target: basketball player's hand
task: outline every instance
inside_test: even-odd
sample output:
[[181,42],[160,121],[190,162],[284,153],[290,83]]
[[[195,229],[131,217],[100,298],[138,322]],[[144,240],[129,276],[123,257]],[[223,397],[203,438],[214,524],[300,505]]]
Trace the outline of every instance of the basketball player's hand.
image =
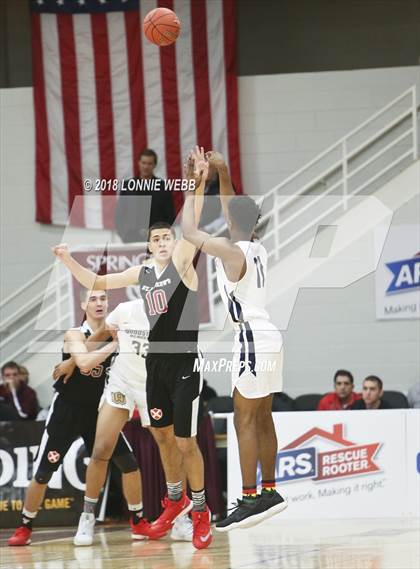
[[214,151],[210,151],[205,154],[205,156],[209,164],[217,169],[222,167],[225,166],[225,161],[222,154],[218,152]]
[[55,256],[62,262],[64,263],[71,258],[70,252],[69,252],[67,244],[59,244],[59,245],[52,247],[52,251]]
[[53,380],[57,380],[64,375],[63,382],[67,383],[71,376],[76,366],[74,362],[70,359],[58,363],[54,368],[53,375]]

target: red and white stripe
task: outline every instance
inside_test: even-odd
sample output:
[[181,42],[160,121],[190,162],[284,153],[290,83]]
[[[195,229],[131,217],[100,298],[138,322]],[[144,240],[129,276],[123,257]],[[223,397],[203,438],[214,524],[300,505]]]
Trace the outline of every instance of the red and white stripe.
[[[116,192],[97,193],[84,191],[83,180],[126,178],[137,174],[138,153],[146,146],[153,148],[159,156],[157,174],[165,178],[182,178],[182,164],[189,149],[197,143],[207,149],[215,148],[228,157],[233,179],[237,188],[241,188],[239,154],[237,81],[235,67],[235,0],[142,0],[140,11],[88,15],[82,14],[33,14],[33,59],[36,132],[36,180],[37,220],[44,223],[71,224],[94,228],[112,227],[116,200]],[[160,48],[148,42],[143,33],[142,22],[146,13],[160,5],[173,9],[181,20],[182,32],[176,43],[166,48]],[[173,193],[175,204],[178,210],[184,202],[181,193]]]

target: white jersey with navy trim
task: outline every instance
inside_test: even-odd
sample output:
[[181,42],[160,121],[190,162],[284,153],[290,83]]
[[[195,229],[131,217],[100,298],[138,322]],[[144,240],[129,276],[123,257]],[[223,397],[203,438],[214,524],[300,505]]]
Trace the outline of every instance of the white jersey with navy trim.
[[236,283],[231,282],[227,277],[221,259],[215,258],[218,287],[225,306],[236,331],[234,339],[232,365],[232,394],[235,388],[246,398],[260,398],[282,390],[282,372],[283,364],[282,337],[280,333],[270,321],[266,308],[267,274],[267,252],[263,245],[258,242],[240,241],[236,243],[243,251],[246,261],[246,270],[244,276]]
[[146,374],[145,358],[148,350],[148,345],[149,323],[144,308],[142,299],[121,303],[106,317],[106,323],[119,329],[117,333],[119,345],[119,352],[114,361],[112,368],[113,373],[128,381],[145,380]]
[[221,259],[215,258],[217,280],[220,293],[223,301],[232,321],[235,325],[253,320],[268,320],[269,316],[265,308],[266,302],[266,298],[267,252],[265,248],[260,242],[240,241],[235,243],[242,251],[246,260],[246,271],[243,277],[236,283],[231,282],[227,277]]

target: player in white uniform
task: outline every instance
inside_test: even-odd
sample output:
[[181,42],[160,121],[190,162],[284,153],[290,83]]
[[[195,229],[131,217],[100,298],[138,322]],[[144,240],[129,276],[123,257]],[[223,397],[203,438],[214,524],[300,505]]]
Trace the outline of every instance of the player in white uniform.
[[[230,232],[231,238],[213,237],[198,229],[194,217],[194,196],[188,196],[184,205],[182,228],[184,237],[201,250],[216,257],[217,280],[221,296],[235,328],[232,369],[232,390],[235,410],[234,419],[238,440],[243,487],[243,496],[232,513],[224,520],[215,524],[218,531],[228,531],[237,527],[250,527],[286,508],[287,503],[276,490],[275,475],[275,466],[277,451],[277,440],[271,411],[273,393],[282,391],[282,336],[270,321],[266,309],[267,263],[267,253],[262,244],[254,240],[254,230],[259,217],[259,210],[255,202],[247,196],[235,196],[226,164],[219,153],[211,152],[206,155],[210,163],[218,169],[220,185],[220,199]],[[261,495],[257,494],[256,476],[258,460],[261,464],[262,484]],[[204,178],[209,167],[204,167]]]
[[148,342],[149,324],[143,306],[143,300],[138,300],[121,303],[106,317],[106,327],[117,332],[119,351],[111,367],[108,381],[105,387],[103,397],[110,406],[127,410],[129,420],[137,404],[143,428],[150,426],[150,420],[147,408],[146,397],[146,375],[145,359],[148,349]]
[[[91,342],[101,342],[113,331],[117,334],[119,351],[111,366],[107,383],[106,383],[100,405],[106,404],[107,416],[118,419],[112,426],[106,421],[102,421],[97,429],[93,454],[98,451],[102,457],[108,453],[104,445],[108,446],[105,440],[111,443],[117,430],[122,428],[123,424],[132,417],[134,409],[137,405],[143,427],[150,427],[150,419],[147,407],[146,394],[146,372],[145,359],[148,349],[149,323],[144,308],[143,299],[120,303],[106,318],[104,324],[91,338]],[[95,516],[82,514],[79,523],[79,527],[74,541],[76,545],[92,545],[93,539]],[[192,541],[192,525],[188,516],[181,516],[175,523],[172,529],[171,536],[173,540]],[[87,480],[87,488],[86,492],[92,501],[102,486],[104,481],[100,484],[103,474],[103,468],[97,472],[94,464],[96,483],[94,488],[90,488]],[[133,540],[148,536],[148,525],[141,519],[138,525],[131,524]],[[111,408],[122,409],[123,413],[113,412]],[[100,457],[99,462],[106,463],[106,459]]]

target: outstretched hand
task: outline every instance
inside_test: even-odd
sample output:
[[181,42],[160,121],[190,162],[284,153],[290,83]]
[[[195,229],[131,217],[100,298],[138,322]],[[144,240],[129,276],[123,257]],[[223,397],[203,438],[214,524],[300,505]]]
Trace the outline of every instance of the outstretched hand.
[[53,253],[61,262],[64,262],[72,257],[71,256],[67,244],[60,244],[51,248]]
[[205,153],[205,157],[210,165],[216,168],[217,169],[222,167],[226,165],[223,155],[219,152],[215,151],[212,150]]

